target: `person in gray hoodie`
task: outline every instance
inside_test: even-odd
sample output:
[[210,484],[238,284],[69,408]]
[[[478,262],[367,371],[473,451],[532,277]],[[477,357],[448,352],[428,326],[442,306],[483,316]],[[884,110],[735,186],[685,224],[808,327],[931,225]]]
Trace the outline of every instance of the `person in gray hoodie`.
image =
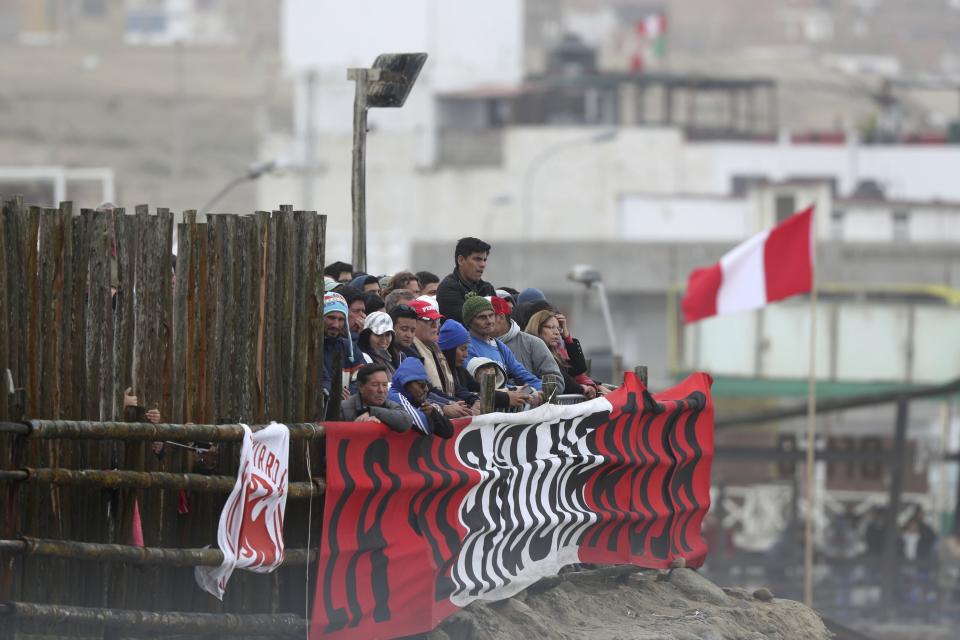
[[494,296],[491,300],[495,314],[495,329],[498,337],[510,350],[518,361],[535,376],[542,379],[545,374],[552,374],[558,377],[562,377],[559,365],[546,344],[538,337],[524,332],[518,324],[511,319],[510,310],[507,302]]

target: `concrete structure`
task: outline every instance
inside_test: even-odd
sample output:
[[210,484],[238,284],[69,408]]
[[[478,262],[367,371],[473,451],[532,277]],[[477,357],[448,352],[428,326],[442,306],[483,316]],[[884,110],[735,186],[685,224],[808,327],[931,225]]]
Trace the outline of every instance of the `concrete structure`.
[[[278,75],[278,6],[253,0],[189,2],[182,0],[135,1],[105,0],[96,2],[27,0],[0,3],[0,56],[4,87],[0,108],[1,165],[24,176],[58,166],[69,172],[80,168],[105,167],[115,175],[113,201],[130,209],[138,203],[181,209],[199,208],[229,181],[245,173],[248,164],[255,159],[260,134],[284,126],[291,119],[290,92]],[[73,199],[79,207],[97,206],[104,197],[103,189],[67,179],[63,189],[33,188],[36,182],[4,181],[0,186],[6,196],[22,191],[35,204],[55,205],[55,198]],[[254,190],[248,183],[232,191],[219,205],[221,211],[252,211]]]

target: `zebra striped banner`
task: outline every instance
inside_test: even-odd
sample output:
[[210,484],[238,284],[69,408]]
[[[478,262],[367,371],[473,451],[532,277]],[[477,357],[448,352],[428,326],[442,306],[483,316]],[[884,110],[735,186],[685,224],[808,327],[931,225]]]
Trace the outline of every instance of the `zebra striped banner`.
[[693,568],[702,564],[707,550],[699,528],[709,506],[710,465],[713,457],[713,411],[709,376],[698,372],[670,390],[652,396],[632,373],[618,391],[588,402],[569,406],[547,405],[519,414],[495,413],[457,422],[455,436],[447,440],[408,433],[399,434],[372,423],[326,423],[327,471],[323,535],[310,639],[391,638],[429,631],[449,615],[473,601],[505,599],[569,563],[625,563],[663,569],[680,556]]

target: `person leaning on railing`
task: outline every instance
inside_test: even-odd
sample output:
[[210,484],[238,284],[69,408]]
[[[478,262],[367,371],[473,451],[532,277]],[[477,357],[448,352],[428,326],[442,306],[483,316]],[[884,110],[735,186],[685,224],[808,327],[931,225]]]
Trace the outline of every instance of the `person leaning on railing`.
[[[586,373],[587,368],[580,342],[571,336],[566,325],[566,319],[560,314],[546,310],[535,312],[530,318],[525,329],[527,333],[537,336],[545,342],[559,365],[564,382],[564,394],[582,394],[589,399],[597,397],[598,393],[607,393],[604,387],[579,383],[576,376]],[[559,351],[562,344],[566,349],[567,357],[563,357]],[[561,326],[560,318],[564,318]]]
[[357,375],[357,394],[350,396],[341,406],[342,420],[350,422],[375,422],[384,424],[394,431],[403,432],[410,430],[414,425],[413,416],[398,403],[388,399],[389,389],[389,379],[386,365],[379,363],[365,365],[360,368]]

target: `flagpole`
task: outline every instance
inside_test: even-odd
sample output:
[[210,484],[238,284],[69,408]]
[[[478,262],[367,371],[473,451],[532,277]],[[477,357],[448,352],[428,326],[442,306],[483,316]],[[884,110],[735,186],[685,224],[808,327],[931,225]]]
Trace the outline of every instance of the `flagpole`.
[[815,492],[816,488],[815,465],[816,422],[815,418],[816,406],[816,359],[817,293],[816,226],[814,214],[812,215],[810,237],[811,265],[812,286],[810,296],[810,339],[807,418],[806,436],[805,491],[804,553],[804,603],[809,607],[813,606],[813,559],[814,554],[813,537],[813,518],[815,506]]

